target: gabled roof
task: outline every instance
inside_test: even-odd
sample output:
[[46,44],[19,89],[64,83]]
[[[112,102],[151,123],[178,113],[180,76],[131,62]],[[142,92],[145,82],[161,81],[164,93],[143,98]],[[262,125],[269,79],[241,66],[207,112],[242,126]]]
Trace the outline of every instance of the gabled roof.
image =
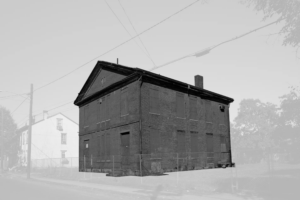
[[[49,119],[58,115],[59,115],[59,114],[63,116],[74,123],[78,125],[78,123],[71,119],[62,113],[60,112],[58,113],[57,113],[47,117],[47,119]],[[41,120],[36,122],[31,125],[35,125],[46,120],[43,119]]]
[[[125,66],[117,64],[107,62],[103,61],[98,61],[78,95],[74,103],[75,105],[80,106],[95,99],[102,95],[104,95],[110,91],[112,91],[118,87],[127,83],[127,84],[134,81],[139,79],[143,81],[143,82],[147,82],[161,86],[163,86],[194,95],[201,96],[201,98],[208,99],[227,104],[231,103],[235,100],[229,97],[200,88],[190,85],[186,83],[182,82],[163,76],[138,68],[132,68]],[[83,98],[88,89],[96,78],[98,74],[101,69],[104,69],[109,71],[127,76],[127,77],[118,82],[113,84],[108,87],[89,96],[85,98]]]
[[[79,124],[65,115],[59,112],[60,113],[57,113],[53,115],[47,117],[47,119],[54,117],[60,114],[61,115],[62,115],[69,120],[78,125]],[[26,125],[22,127],[17,130],[18,133],[24,132],[24,131],[28,130],[29,126],[27,125]],[[46,120],[42,119],[38,121],[33,123],[32,126],[33,126]]]

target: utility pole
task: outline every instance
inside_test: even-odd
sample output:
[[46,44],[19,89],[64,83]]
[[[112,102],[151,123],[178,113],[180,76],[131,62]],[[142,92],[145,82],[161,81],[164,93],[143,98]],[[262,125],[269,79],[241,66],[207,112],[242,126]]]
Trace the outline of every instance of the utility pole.
[[29,121],[28,136],[28,140],[27,157],[27,178],[30,179],[31,167],[31,142],[32,126],[32,114],[33,98],[33,84],[31,84],[30,91],[30,104],[29,117]]
[[1,119],[1,136],[0,134],[1,140],[1,144],[0,149],[1,147],[0,151],[1,149],[1,156],[0,154],[1,158],[0,157],[1,161],[0,159],[1,162],[1,166],[0,169],[3,170],[3,150],[4,150],[3,146],[4,142],[3,143],[4,137],[4,126],[3,128],[4,120],[3,109],[1,109],[1,116],[2,114]]

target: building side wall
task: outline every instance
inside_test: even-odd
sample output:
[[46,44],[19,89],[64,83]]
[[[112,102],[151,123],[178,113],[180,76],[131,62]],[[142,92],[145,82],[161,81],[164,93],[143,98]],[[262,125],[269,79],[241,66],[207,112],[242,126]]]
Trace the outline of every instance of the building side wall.
[[[137,154],[139,151],[139,88],[139,81],[131,83],[104,96],[99,97],[98,99],[80,107],[80,132],[79,149],[80,169],[81,171],[86,168],[98,171],[102,169],[105,164],[104,160],[112,160],[112,155],[116,156],[116,163],[122,153],[120,149],[121,141],[121,133],[129,131],[130,133],[130,154]],[[107,149],[106,145],[110,145],[109,149],[109,153],[103,153],[103,149]],[[105,142],[102,143],[101,137],[104,137]],[[88,141],[88,150],[85,146]],[[109,134],[109,141],[106,139]],[[86,163],[84,167],[84,163]]]
[[[60,114],[49,118],[32,126],[32,135],[31,158],[32,160],[53,159],[53,162],[49,162],[48,165],[59,166],[62,164],[58,161],[62,158],[62,151],[65,151],[65,158],[74,157],[78,157],[79,151],[78,143],[79,139],[78,134],[78,125],[64,116]],[[27,165],[27,160],[28,138],[28,131],[24,131],[21,135],[21,146],[20,163],[23,165]],[[57,118],[62,119],[62,129],[58,131],[57,124]],[[61,136],[62,132],[66,134],[66,144],[62,144],[61,140]],[[38,162],[39,165],[43,163]],[[42,167],[38,166],[36,167]]]
[[[191,138],[191,134],[195,133],[197,136],[192,138],[197,140],[197,151],[202,154],[198,154],[206,157],[207,148],[206,141],[207,133],[213,133],[213,148],[214,156],[217,156],[221,151],[221,146],[220,141],[221,135],[227,138],[229,142],[229,122],[228,115],[229,109],[228,105],[203,99],[202,98],[179,92],[183,97],[184,106],[183,110],[184,114],[179,117],[177,109],[177,91],[147,83],[143,83],[142,90],[142,139],[143,137],[142,148],[144,154],[160,154],[165,157],[179,153],[183,153],[192,152]],[[185,152],[179,151],[178,132],[183,132],[185,140],[184,143]],[[152,107],[151,100],[156,99],[152,97],[151,90],[155,90],[158,91],[158,104],[153,104],[159,108],[157,109],[150,108]],[[192,98],[197,101],[192,108],[190,104]],[[221,112],[219,106],[224,105],[225,107],[225,112]],[[230,152],[230,148],[229,143],[226,146],[227,152]],[[214,164],[216,164],[220,159],[215,157]],[[154,109],[157,113],[150,111]],[[160,145],[155,146],[156,142]],[[196,110],[196,113],[192,110]],[[192,112],[194,113],[192,117]]]

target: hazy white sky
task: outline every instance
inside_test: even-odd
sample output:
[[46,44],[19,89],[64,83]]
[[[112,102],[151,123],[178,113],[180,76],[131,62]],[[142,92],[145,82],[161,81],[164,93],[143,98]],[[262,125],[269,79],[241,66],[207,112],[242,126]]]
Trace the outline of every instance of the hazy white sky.
[[[131,38],[108,7],[104,0],[90,1],[38,1],[28,0],[26,1],[6,1],[1,3],[0,12],[1,35],[0,40],[0,90],[9,92],[0,92],[0,97],[12,95],[12,93],[24,93],[29,92],[30,84],[34,83],[34,88],[40,87],[62,76],[125,41]],[[282,24],[277,24],[256,32],[238,40],[223,45],[215,49],[209,54],[199,58],[190,57],[154,71],[153,72],[194,85],[194,75],[199,74],[204,76],[204,88],[234,98],[235,102],[231,106],[231,120],[236,116],[239,103],[243,98],[256,98],[274,103],[279,103],[278,97],[288,92],[288,86],[299,85],[300,60],[296,58],[295,48],[281,46],[282,38],[275,36],[270,37],[266,35],[278,32]],[[159,65],[185,55],[219,43],[271,22],[272,20],[261,22],[262,15],[252,9],[240,4],[238,0],[207,0],[206,4],[199,2],[190,7],[140,36],[155,63]],[[96,63],[96,59],[68,76],[34,93],[34,100],[33,113],[37,114],[68,102],[74,101],[77,95]],[[157,1],[120,0],[138,33],[141,32],[181,9],[194,1],[170,0]],[[121,64],[131,67],[138,67],[144,69],[151,69],[153,65],[151,61],[136,44],[141,42],[137,39],[124,45],[97,59],[115,63],[118,57]],[[117,0],[107,0],[110,6],[118,16],[131,35],[136,35]],[[61,112],[78,122],[78,108],[71,103],[59,108],[49,111],[49,114]],[[29,104],[28,100],[13,113],[14,118],[19,125],[24,124],[28,118]],[[6,99],[0,98],[0,105],[6,107],[13,112],[24,99],[20,97]]]

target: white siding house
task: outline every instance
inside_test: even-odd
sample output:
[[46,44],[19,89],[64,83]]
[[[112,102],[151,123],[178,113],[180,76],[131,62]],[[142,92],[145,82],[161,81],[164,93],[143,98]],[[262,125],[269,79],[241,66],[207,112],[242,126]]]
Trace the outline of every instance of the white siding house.
[[[32,126],[32,131],[31,158],[33,167],[63,166],[78,166],[78,163],[75,162],[71,163],[73,158],[77,158],[79,150],[78,143],[78,124],[70,119],[64,115],[60,113],[48,117],[46,112],[44,112],[44,116],[42,120],[35,122]],[[20,166],[26,166],[27,164],[28,136],[28,129],[27,129],[21,133],[20,138]]]

